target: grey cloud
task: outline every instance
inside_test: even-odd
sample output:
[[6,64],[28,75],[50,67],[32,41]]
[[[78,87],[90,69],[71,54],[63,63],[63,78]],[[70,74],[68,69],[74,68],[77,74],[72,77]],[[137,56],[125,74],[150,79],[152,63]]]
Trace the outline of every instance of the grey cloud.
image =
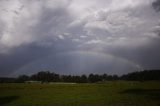
[[9,51],[13,53],[7,55],[3,54],[0,55],[0,70],[1,74],[0,75],[3,76],[9,75],[11,73],[16,70],[20,67],[31,62],[32,61],[37,60],[35,59],[41,58],[45,56],[50,54],[51,52],[51,50],[47,48],[41,47],[37,46],[33,44],[34,45],[22,46],[13,50],[11,50]]
[[147,44],[144,46],[132,47],[128,47],[120,46],[115,48],[113,47],[110,48],[110,52],[115,55],[122,57],[134,62],[135,63],[139,65],[144,69],[159,69],[160,67],[160,60],[159,55],[160,51],[159,47],[160,43],[159,44],[160,38],[156,38],[158,39],[152,39],[149,44]]
[[152,3],[152,4],[154,8],[157,12],[160,11],[160,0],[156,0],[156,1]]

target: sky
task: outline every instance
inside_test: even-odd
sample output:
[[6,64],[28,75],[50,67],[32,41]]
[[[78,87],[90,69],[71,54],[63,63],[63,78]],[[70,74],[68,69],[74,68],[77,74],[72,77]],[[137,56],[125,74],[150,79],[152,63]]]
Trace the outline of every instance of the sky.
[[41,71],[47,70],[61,74],[80,74],[99,73],[116,74],[121,75],[129,72],[138,71],[146,69],[160,69],[160,0],[0,0],[0,76],[17,76],[21,74],[25,74],[29,75]]

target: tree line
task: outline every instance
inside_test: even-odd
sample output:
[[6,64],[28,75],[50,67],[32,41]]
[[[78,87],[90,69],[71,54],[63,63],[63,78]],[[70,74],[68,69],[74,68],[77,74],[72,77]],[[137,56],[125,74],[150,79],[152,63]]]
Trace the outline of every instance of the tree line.
[[159,80],[160,82],[160,70],[146,70],[142,71],[138,72],[139,71],[135,72],[129,73],[125,75],[123,75],[119,78],[122,80],[138,81],[144,81],[155,80]]
[[48,71],[40,71],[42,72],[38,72],[37,74],[34,74],[30,76],[25,75],[21,75],[17,78],[17,82],[33,81],[49,82],[66,82],[81,83],[92,83],[101,81],[110,80],[118,80],[118,76],[117,75],[113,75],[101,74],[103,75],[95,74],[89,74],[88,76],[84,74],[82,75],[60,75],[53,72],[52,73]]
[[143,71],[138,71],[122,75],[122,76],[115,75],[101,74],[94,74],[92,73],[88,75],[82,74],[84,75],[60,75],[53,72],[46,71],[42,71],[37,73],[30,76],[25,75],[21,75],[16,78],[0,78],[0,83],[5,83],[10,82],[15,83],[23,83],[27,81],[39,81],[43,83],[46,82],[64,82],[81,83],[91,83],[107,81],[123,80],[136,81],[144,81],[155,80],[159,80],[160,82],[160,70],[145,70]]

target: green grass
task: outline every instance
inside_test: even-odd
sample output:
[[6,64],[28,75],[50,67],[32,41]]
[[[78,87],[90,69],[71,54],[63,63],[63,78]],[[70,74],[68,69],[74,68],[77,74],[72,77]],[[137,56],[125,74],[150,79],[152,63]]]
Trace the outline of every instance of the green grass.
[[160,82],[134,82],[117,81],[113,82],[108,82],[100,84],[47,84],[0,84],[0,106],[53,106],[160,106]]

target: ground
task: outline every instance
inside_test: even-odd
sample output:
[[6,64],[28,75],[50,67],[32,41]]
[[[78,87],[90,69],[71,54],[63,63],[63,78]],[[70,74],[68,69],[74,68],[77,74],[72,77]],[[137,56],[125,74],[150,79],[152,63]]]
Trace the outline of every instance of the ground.
[[153,81],[147,82],[141,82],[121,81],[114,81],[110,82],[91,84],[66,84],[62,83],[62,84],[58,83],[46,84],[27,84],[23,83],[19,84],[15,83],[11,84],[0,84],[0,106],[53,106],[160,106],[160,82]]

